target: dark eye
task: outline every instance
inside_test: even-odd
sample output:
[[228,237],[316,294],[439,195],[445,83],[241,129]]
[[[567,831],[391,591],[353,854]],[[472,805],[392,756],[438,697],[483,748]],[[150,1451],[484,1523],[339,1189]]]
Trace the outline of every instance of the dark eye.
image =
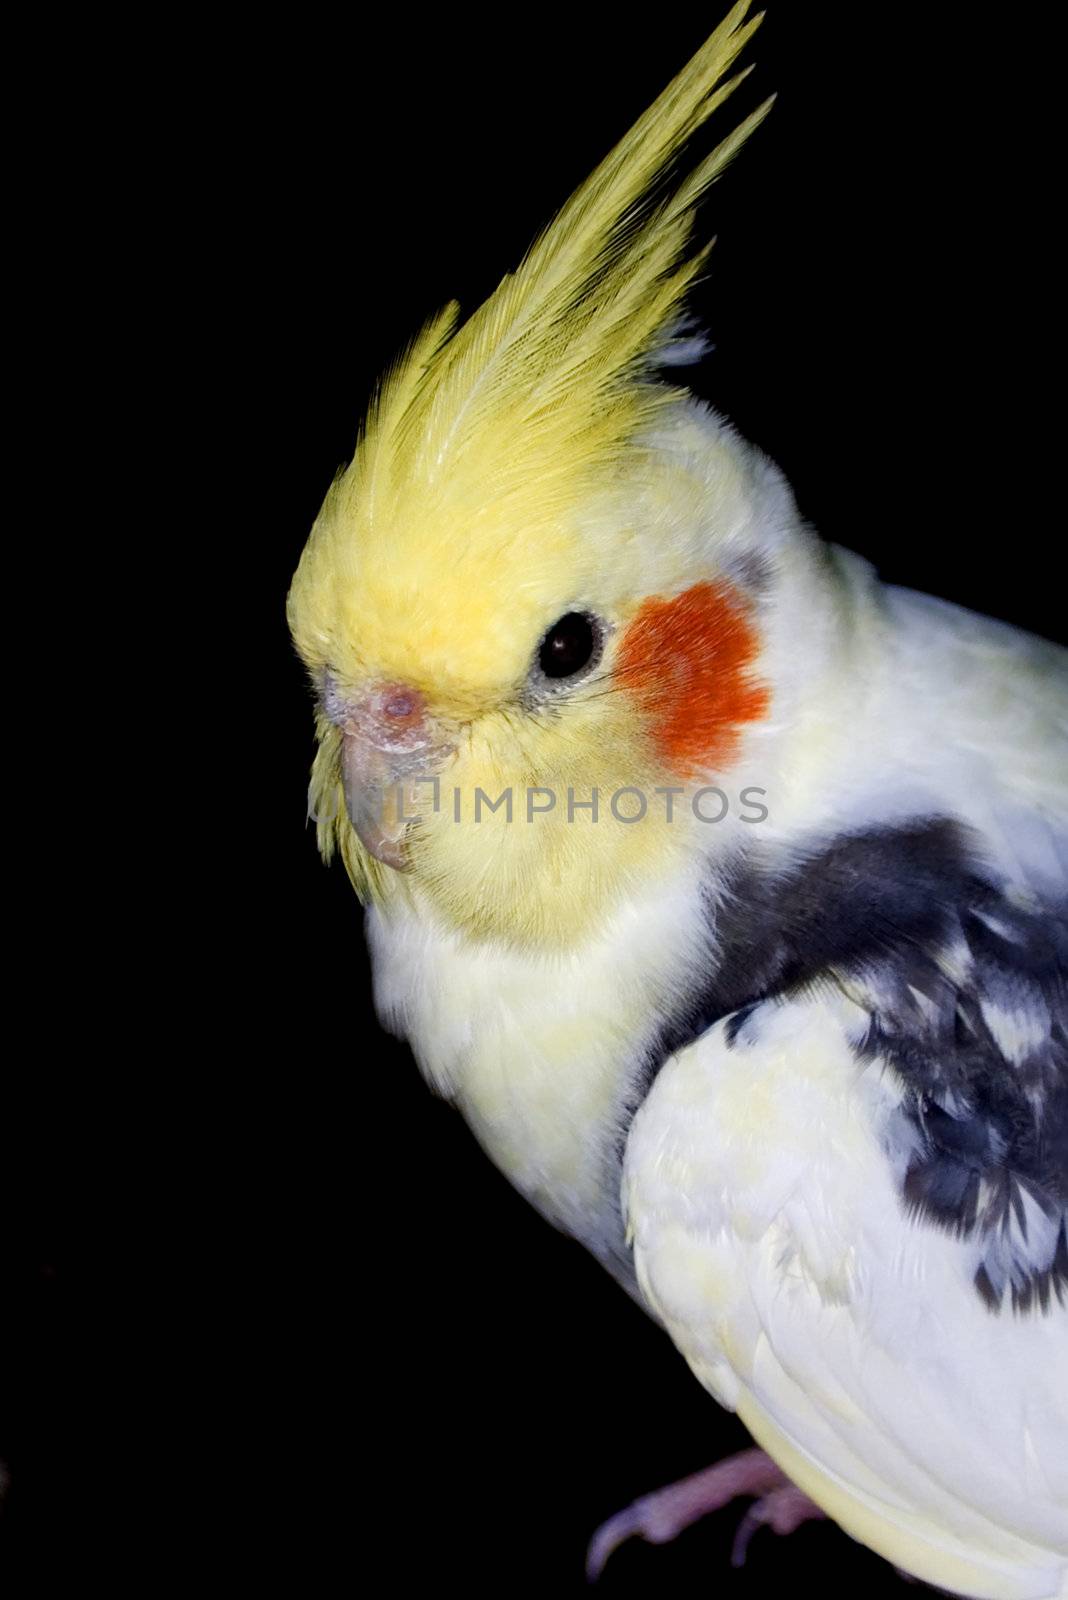
[[597,646],[597,634],[590,618],[582,613],[572,612],[563,616],[549,629],[540,646],[539,663],[542,672],[547,678],[558,679],[572,676],[588,665]]

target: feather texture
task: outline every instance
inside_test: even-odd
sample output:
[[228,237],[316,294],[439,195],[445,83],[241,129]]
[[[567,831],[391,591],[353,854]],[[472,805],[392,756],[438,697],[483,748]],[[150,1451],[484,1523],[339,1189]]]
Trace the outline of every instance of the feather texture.
[[[659,370],[699,350],[683,302],[708,253],[687,249],[695,205],[768,110],[766,101],[680,179],[683,146],[742,81],[734,63],[759,23],[743,0],[569,202],[495,294],[463,325],[453,304],[429,322],[375,394],[352,464],[334,481],[292,585],[290,625],[320,695],[312,801],[324,855],[338,847],[368,911],[379,1015],[410,1043],[433,1087],[456,1102],[493,1161],[544,1215],[582,1241],[662,1320],[700,1377],[812,1497],[851,1532],[920,1576],[990,1600],[1068,1596],[1065,1340],[1065,896],[1068,891],[1068,657],[940,602],[881,587],[866,564],[817,542],[776,469],[699,403],[658,381]],[[371,738],[358,723],[370,687],[425,715],[446,801],[411,823],[404,877],[370,857],[343,813],[340,782]],[[533,672],[554,623],[580,611],[600,647],[589,673],[543,694]],[[612,821],[612,793],[687,796],[681,781],[767,796],[759,830],[736,804],[714,820],[686,803]],[[554,806],[480,818],[470,798],[551,792]]]
[[678,405],[678,392],[656,381],[657,360],[680,330],[684,296],[699,273],[712,245],[686,253],[695,206],[770,109],[770,98],[749,115],[674,189],[667,179],[685,144],[748,74],[727,75],[762,18],[746,19],[750,0],[739,0],[716,31],[567,203],[493,295],[459,328],[455,304],[433,318],[378,389],[350,466],[338,476],[327,498],[294,583],[288,614],[300,650],[311,663],[328,652],[329,592],[340,573],[358,581],[359,569],[386,550],[396,563],[409,551],[459,542],[475,527],[486,554],[520,540],[526,547],[572,521],[595,477],[608,478],[631,440],[667,406]]
[[501,495],[545,493],[549,502],[570,491],[586,466],[604,467],[671,393],[639,381],[712,246],[684,260],[694,207],[771,107],[769,99],[727,136],[673,194],[662,195],[664,174],[687,141],[748,73],[722,81],[762,18],[744,22],[750,0],[740,0],[701,49],[566,204],[520,265],[447,344],[420,387],[399,423],[391,480],[394,491],[454,493],[457,474],[475,473],[481,494],[491,484]]

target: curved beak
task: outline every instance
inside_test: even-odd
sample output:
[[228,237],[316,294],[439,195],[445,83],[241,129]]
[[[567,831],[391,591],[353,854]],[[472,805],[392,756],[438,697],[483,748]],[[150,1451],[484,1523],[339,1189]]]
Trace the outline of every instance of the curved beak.
[[437,773],[453,749],[427,714],[423,697],[408,686],[380,685],[353,700],[328,702],[328,712],[342,730],[342,777],[346,808],[352,824],[365,848],[377,859],[397,870],[408,869],[406,838],[410,825],[438,805]]

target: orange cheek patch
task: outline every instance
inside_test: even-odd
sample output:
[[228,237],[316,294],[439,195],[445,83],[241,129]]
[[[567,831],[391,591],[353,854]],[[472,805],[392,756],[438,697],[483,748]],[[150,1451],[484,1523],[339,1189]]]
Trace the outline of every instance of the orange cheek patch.
[[633,692],[649,719],[658,751],[674,772],[689,777],[699,769],[727,764],[736,752],[744,725],[765,715],[770,701],[770,690],[752,679],[748,671],[759,650],[758,636],[740,594],[726,583],[699,583],[671,600],[647,599],[623,638],[616,670],[618,679]]

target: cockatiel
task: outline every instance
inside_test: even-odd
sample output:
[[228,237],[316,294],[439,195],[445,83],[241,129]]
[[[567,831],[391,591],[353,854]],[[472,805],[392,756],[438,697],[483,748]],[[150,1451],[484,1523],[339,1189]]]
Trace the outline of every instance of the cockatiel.
[[815,1506],[908,1573],[963,1595],[1035,1600],[1068,1592],[1068,657],[1052,645],[921,595],[881,585],[868,565],[808,530],[778,469],[661,370],[696,354],[683,303],[708,254],[687,249],[694,207],[769,108],[765,103],[680,179],[678,151],[742,79],[730,71],[759,22],[741,1],[481,308],[462,324],[454,304],[428,323],[379,388],[351,463],[332,484],[291,585],[289,623],[318,698],[311,803],[324,856],[338,850],[364,902],[381,1019],[406,1037],[432,1087],[455,1102],[494,1161],[543,1214],[586,1245],[665,1327],[705,1387],[742,1418],[762,1452],[633,1508],[605,1530],[594,1563],[627,1532],[658,1538],[737,1487],[767,1496],[756,1514],[784,1528]]

